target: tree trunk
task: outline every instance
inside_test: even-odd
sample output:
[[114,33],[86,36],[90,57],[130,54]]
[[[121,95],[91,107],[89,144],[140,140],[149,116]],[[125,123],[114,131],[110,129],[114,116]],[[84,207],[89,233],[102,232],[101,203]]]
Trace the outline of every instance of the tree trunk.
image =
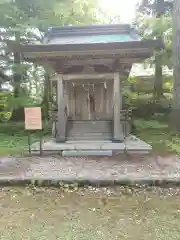
[[155,60],[155,75],[154,90],[154,96],[156,99],[160,99],[163,94],[163,77],[162,72],[161,57],[160,55],[156,55]]
[[180,1],[178,0],[174,0],[173,19],[173,61],[174,73],[173,92],[172,109],[171,124],[174,130],[179,131],[180,131]]
[[[14,62],[15,66],[14,73],[14,94],[15,98],[19,97],[20,93],[20,88],[21,76],[22,74],[20,72],[21,56],[20,52],[14,52]],[[21,32],[17,31],[15,33],[15,39],[16,43],[20,43],[20,33]]]
[[44,90],[43,105],[44,113],[44,117],[47,121],[49,117],[50,103],[50,81],[48,72],[45,73],[45,79]]
[[[161,56],[158,52],[155,56],[155,75],[154,92],[154,97],[159,100],[163,94],[163,82],[162,65],[162,61]],[[164,0],[155,0],[156,8],[157,19],[158,18],[162,18],[161,17],[164,13]],[[160,39],[162,38],[160,37],[159,37]]]

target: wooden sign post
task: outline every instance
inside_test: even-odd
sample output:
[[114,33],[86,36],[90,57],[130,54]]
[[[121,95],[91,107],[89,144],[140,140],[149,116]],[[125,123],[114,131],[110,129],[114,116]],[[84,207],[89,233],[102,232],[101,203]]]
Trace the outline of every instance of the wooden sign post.
[[41,108],[39,107],[30,107],[28,108],[24,108],[25,118],[25,130],[29,131],[28,132],[28,140],[29,152],[31,155],[31,139],[30,132],[33,131],[39,130],[40,132],[40,155],[42,155],[42,119]]

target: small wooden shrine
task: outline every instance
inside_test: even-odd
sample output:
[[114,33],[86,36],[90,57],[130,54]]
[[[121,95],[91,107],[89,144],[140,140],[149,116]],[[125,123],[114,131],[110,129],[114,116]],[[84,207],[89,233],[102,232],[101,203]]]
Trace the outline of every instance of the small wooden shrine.
[[163,47],[162,41],[156,40],[141,40],[134,30],[128,25],[94,25],[90,26],[68,26],[60,28],[50,28],[45,35],[42,44],[32,45],[20,45],[19,50],[22,54],[25,60],[39,63],[45,66],[48,64],[54,69],[56,73],[52,80],[57,83],[57,113],[53,124],[53,136],[57,142],[76,141],[103,141],[122,142],[130,132],[130,124],[128,124],[127,110],[123,109],[122,98],[122,81],[127,78],[131,69],[133,63],[138,63],[151,56],[155,50]]

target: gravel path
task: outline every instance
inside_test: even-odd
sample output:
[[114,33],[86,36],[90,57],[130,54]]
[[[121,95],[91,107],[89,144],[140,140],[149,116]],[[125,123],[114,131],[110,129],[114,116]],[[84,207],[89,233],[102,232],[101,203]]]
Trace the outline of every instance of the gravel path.
[[0,182],[3,183],[10,180],[17,182],[30,180],[34,179],[34,180],[74,182],[85,182],[95,184],[128,183],[132,182],[137,183],[145,184],[147,183],[152,184],[157,181],[161,182],[163,181],[176,183],[180,183],[180,158],[173,156],[169,157],[137,156],[138,155],[129,157],[122,155],[123,156],[109,157],[44,157],[36,157],[16,158],[10,157],[0,158]]

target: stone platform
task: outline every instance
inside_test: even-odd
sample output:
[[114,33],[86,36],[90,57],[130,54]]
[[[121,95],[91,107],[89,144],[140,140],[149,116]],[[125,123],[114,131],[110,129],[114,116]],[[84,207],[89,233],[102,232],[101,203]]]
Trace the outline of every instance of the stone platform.
[[[42,147],[43,151],[46,152],[50,152],[61,153],[63,157],[64,156],[112,156],[114,152],[115,154],[121,153],[141,153],[143,154],[148,153],[153,149],[150,145],[136,137],[132,135],[128,137],[127,137],[125,141],[122,143],[115,143],[108,141],[68,141],[64,143],[57,143],[54,139],[50,139],[43,142]],[[38,152],[40,148],[39,143],[40,142],[35,142],[37,143],[32,144],[31,148],[32,152]]]

